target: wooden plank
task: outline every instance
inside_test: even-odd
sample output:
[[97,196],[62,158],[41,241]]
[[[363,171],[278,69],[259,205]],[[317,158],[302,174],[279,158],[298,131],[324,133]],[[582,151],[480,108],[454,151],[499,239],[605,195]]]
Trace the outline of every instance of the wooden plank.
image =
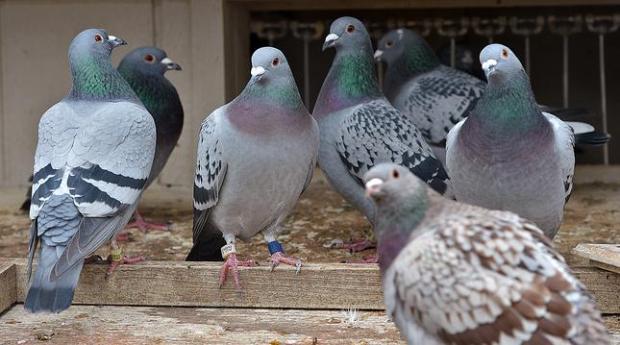
[[12,262],[0,262],[0,314],[11,307],[17,300],[16,270],[16,265]]
[[590,260],[590,264],[599,268],[620,274],[620,245],[616,244],[584,244],[582,243],[573,249],[573,253]]
[[[243,291],[235,291],[230,278],[223,289],[218,289],[219,263],[194,263],[170,261],[166,262],[148,262],[143,264],[122,266],[109,280],[105,280],[106,265],[85,265],[74,300],[77,304],[125,305],[233,307],[323,309],[343,309],[351,307],[359,309],[380,310],[384,309],[380,278],[377,266],[371,265],[319,264],[304,266],[299,274],[295,274],[294,269],[290,267],[279,267],[271,273],[269,267],[239,268]],[[17,299],[23,302],[26,290],[26,263],[22,261],[17,267],[18,277]]]
[[[371,310],[384,310],[379,270],[376,265],[328,264],[310,264],[303,267],[301,273],[296,275],[291,267],[278,267],[273,273],[266,267],[241,268],[240,273],[243,290],[236,291],[229,280],[222,289],[218,288],[219,263],[193,263],[173,261],[161,261],[121,267],[110,280],[105,280],[106,265],[85,265],[74,300],[75,304],[169,306],[226,307],[321,309],[342,309],[351,308]],[[574,273],[588,288],[595,297],[604,313],[620,313],[620,295],[617,290],[620,285],[620,275],[595,268],[574,268]],[[16,259],[17,287],[17,301],[22,302],[26,292],[25,261]]]

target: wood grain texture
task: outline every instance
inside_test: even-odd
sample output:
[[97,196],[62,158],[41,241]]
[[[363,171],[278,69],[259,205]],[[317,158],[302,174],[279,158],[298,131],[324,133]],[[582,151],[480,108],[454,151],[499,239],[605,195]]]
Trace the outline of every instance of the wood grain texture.
[[[106,265],[85,265],[74,300],[74,304],[168,306],[225,307],[275,308],[292,309],[333,309],[338,310],[350,308],[376,310],[384,310],[379,270],[375,265],[348,264],[311,264],[303,267],[301,273],[296,275],[292,267],[278,267],[272,273],[268,267],[240,268],[242,291],[236,291],[229,280],[221,290],[217,287],[220,264],[216,263],[194,263],[171,261],[152,262],[135,265],[122,266],[109,280],[105,280]],[[620,285],[620,275],[596,268],[583,267],[573,269],[574,274],[583,282],[596,299],[603,313],[620,314],[620,295],[617,290]],[[14,259],[17,278],[17,302],[23,302],[26,290],[26,267],[24,259]]]
[[620,244],[580,244],[573,249],[573,253],[584,258],[589,259],[591,265],[606,270],[620,274]]
[[16,266],[11,262],[0,262],[0,314],[11,307],[17,300],[16,273]]

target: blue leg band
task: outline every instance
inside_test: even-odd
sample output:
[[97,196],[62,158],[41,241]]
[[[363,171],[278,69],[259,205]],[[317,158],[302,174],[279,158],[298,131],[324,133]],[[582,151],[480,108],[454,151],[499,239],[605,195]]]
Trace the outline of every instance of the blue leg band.
[[270,254],[271,255],[272,255],[277,252],[281,252],[284,253],[284,251],[282,246],[277,240],[275,241],[268,242],[268,247]]

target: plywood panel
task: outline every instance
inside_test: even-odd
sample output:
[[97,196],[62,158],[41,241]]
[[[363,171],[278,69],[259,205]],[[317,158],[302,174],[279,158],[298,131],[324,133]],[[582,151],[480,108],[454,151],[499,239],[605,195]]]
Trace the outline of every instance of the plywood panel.
[[5,86],[2,91],[3,108],[4,116],[2,134],[5,148],[2,158],[5,165],[5,175],[2,183],[6,185],[25,185],[32,168],[32,159],[36,141],[36,126],[42,113],[66,94],[70,86],[70,81],[67,62],[67,48],[72,38],[80,31],[89,27],[100,27],[129,41],[129,46],[120,48],[114,54],[114,61],[118,62],[122,56],[134,47],[152,43],[152,17],[150,0],[122,1],[93,1],[5,0],[0,15],[0,30],[2,74]]
[[155,2],[155,35],[156,45],[166,51],[169,57],[180,64],[184,70],[167,72],[166,76],[176,87],[183,105],[186,119],[182,135],[158,181],[159,184],[176,186],[183,185],[191,185],[193,176],[195,148],[194,139],[198,131],[191,120],[194,117],[201,117],[205,114],[195,114],[192,102],[192,80],[193,70],[191,41],[190,0],[163,0]]

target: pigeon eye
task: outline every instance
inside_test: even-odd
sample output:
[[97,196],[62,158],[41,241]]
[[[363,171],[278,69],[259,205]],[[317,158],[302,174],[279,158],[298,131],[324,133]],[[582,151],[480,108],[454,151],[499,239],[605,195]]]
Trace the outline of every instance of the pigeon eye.
[[277,57],[273,59],[271,63],[273,67],[274,67],[278,66],[280,61],[279,58],[277,58]]
[[386,43],[386,47],[389,48],[390,48],[394,45],[393,41],[387,41]]
[[103,37],[101,35],[97,34],[95,36],[95,41],[98,42],[98,43],[103,41]]
[[394,179],[398,179],[400,177],[400,173],[396,170],[393,170],[392,172],[392,176]]
[[349,33],[351,33],[355,31],[355,29],[354,25],[349,24],[346,28],[346,32]]
[[149,63],[153,63],[155,60],[154,56],[150,54],[148,54],[144,56],[144,60]]
[[503,49],[501,55],[501,56],[503,59],[507,59],[509,56],[508,50],[507,49]]

